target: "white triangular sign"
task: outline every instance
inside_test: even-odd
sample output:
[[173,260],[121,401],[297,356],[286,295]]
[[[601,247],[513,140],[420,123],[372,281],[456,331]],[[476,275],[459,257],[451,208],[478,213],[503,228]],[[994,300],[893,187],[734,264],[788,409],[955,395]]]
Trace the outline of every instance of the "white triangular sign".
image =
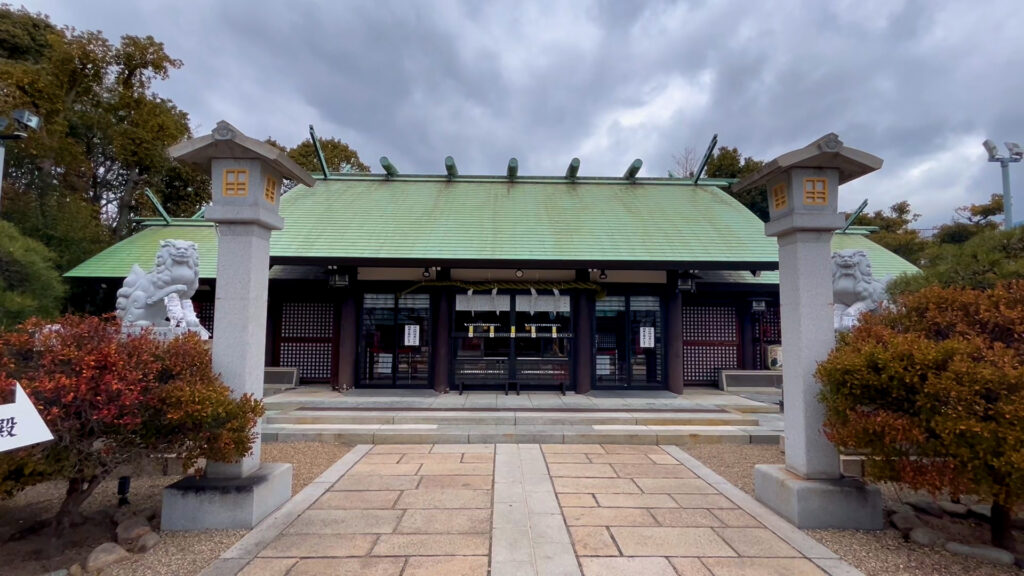
[[43,420],[27,395],[19,384],[15,384],[15,402],[7,404],[0,405],[0,453],[29,445],[52,440],[53,436]]

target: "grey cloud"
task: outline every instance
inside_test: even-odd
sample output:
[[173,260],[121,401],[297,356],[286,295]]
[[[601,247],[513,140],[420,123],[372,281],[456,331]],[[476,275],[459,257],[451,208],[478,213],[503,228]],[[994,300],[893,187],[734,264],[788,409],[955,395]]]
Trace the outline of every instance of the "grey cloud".
[[[421,2],[122,2],[54,0],[31,2],[28,7],[49,13],[57,23],[104,30],[111,39],[123,33],[154,34],[186,66],[157,89],[187,110],[204,131],[223,116],[258,137],[271,135],[290,145],[306,137],[306,125],[313,121],[321,135],[346,139],[375,170],[377,156],[389,155],[404,172],[441,172],[443,155],[454,154],[462,172],[499,173],[511,155],[519,158],[523,174],[559,173],[572,155],[581,155],[584,174],[618,175],[635,155],[643,155],[646,175],[663,175],[684,146],[702,149],[713,132],[748,155],[766,159],[834,130],[849,144],[884,157],[884,170],[849,186],[841,204],[853,206],[866,195],[876,209],[909,197],[927,226],[948,220],[955,206],[985,199],[1000,188],[998,170],[985,164],[980,138],[1024,140],[1022,53],[1014,50],[1024,15],[1012,0],[976,4],[917,0],[732,2]],[[1013,178],[1024,189],[1024,170],[1017,169]]]

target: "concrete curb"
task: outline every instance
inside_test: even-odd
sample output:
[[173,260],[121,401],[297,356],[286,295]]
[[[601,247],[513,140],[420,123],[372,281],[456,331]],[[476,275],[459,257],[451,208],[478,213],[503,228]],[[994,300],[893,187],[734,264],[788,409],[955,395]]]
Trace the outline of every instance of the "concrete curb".
[[834,553],[803,532],[792,525],[765,506],[723,478],[678,447],[671,445],[662,445],[664,450],[737,505],[752,516],[818,566],[832,576],[865,576],[861,572],[841,559]]
[[322,474],[279,508],[268,516],[203,571],[199,576],[235,576],[248,562],[254,558],[275,538],[334,484],[371,449],[372,445],[357,445]]

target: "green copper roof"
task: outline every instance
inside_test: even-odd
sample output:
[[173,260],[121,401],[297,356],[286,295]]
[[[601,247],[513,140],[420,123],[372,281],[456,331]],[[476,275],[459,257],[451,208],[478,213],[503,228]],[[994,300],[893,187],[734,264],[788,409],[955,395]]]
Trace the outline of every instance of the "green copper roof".
[[161,240],[170,239],[193,241],[197,244],[200,262],[200,278],[215,278],[217,262],[217,234],[214,226],[203,222],[185,223],[178,222],[170,225],[148,226],[138,233],[106,249],[65,274],[69,277],[87,277],[120,278],[127,276],[134,263],[148,271],[152,268]]
[[[834,233],[831,243],[832,252],[848,249],[858,249],[866,252],[871,263],[872,273],[876,279],[883,280],[889,276],[894,277],[904,273],[915,273],[919,271],[917,267],[887,249],[872,241],[864,230],[851,227],[847,233]],[[779,271],[771,271],[763,272],[759,277],[755,277],[748,272],[734,271],[700,271],[699,274],[704,282],[778,285],[779,281]]]
[[459,177],[453,181],[437,177],[400,177],[389,181],[381,176],[357,176],[320,181],[312,188],[298,187],[282,197],[281,212],[286,221],[284,230],[272,234],[271,257],[299,256],[359,260],[416,260],[438,264],[446,260],[511,261],[654,262],[774,263],[777,251],[774,241],[765,237],[759,219],[717,187],[682,185],[679,180],[655,179],[632,182],[623,179],[579,180],[524,178],[511,182],[505,178]]
[[[389,180],[380,175],[333,176],[309,188],[299,185],[280,200],[286,228],[271,235],[271,255],[280,264],[292,259],[317,259],[366,264],[405,263],[440,265],[446,262],[559,262],[644,264],[678,263],[692,269],[743,270],[727,274],[731,281],[777,282],[777,274],[766,272],[755,280],[747,270],[772,268],[777,261],[777,241],[763,235],[763,224],[749,211],[717,187],[684,185],[677,179],[577,179],[523,177],[512,182],[505,178],[461,176],[452,181],[438,176],[402,176]],[[216,228],[201,221],[177,220],[168,225],[153,225],[98,254],[67,273],[67,277],[124,277],[135,263],[149,270],[161,239],[193,240],[199,245],[201,278],[216,277]],[[837,235],[832,248],[856,247],[869,251],[877,277],[914,269],[911,265],[856,233]]]

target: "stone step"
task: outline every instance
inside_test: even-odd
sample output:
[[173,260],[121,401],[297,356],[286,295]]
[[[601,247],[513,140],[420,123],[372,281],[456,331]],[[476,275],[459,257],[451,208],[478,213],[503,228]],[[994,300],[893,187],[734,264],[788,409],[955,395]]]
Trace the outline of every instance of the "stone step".
[[520,425],[357,424],[270,424],[262,426],[263,442],[292,442],[309,441],[348,444],[421,444],[440,443],[455,444],[478,443],[547,443],[586,444],[593,443],[642,444],[665,444],[684,445],[697,443],[764,444],[777,444],[780,432],[753,427],[677,425],[548,425],[544,426]]
[[421,424],[483,426],[560,426],[599,425],[678,425],[701,426],[758,426],[757,418],[723,411],[709,412],[636,412],[614,411],[572,412],[544,411],[357,411],[336,410],[324,411],[294,410],[286,412],[270,412],[264,421],[268,425],[323,425],[370,424]]

